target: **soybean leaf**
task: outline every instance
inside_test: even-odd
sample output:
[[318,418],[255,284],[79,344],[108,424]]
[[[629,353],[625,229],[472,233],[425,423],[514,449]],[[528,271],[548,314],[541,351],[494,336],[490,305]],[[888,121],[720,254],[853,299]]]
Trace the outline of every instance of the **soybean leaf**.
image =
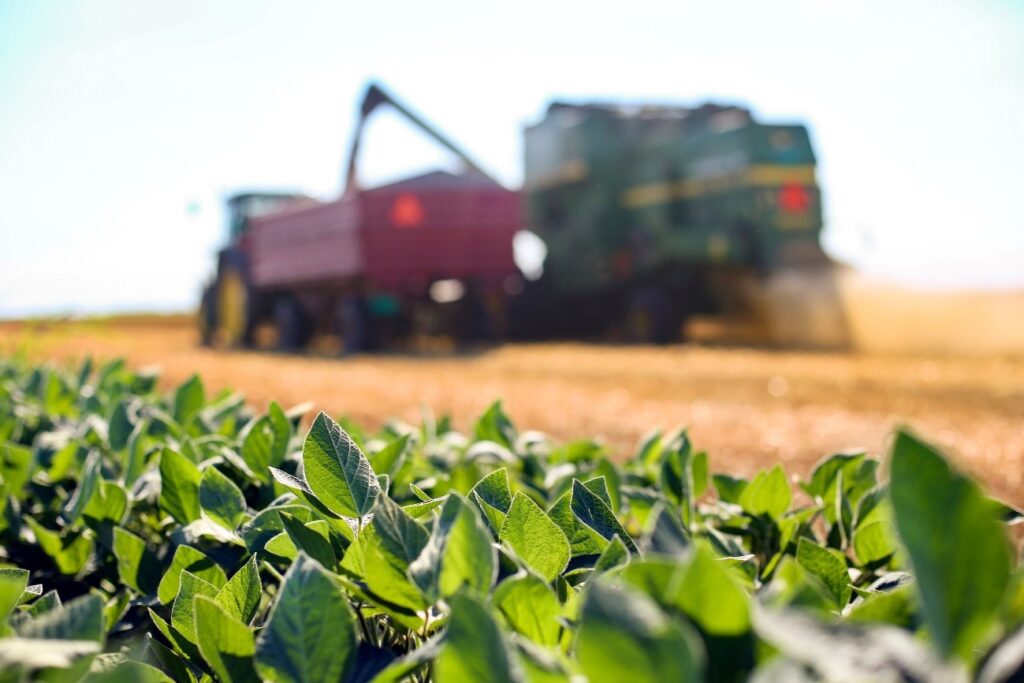
[[638,554],[637,548],[632,539],[616,518],[608,504],[584,485],[578,480],[573,480],[571,502],[571,509],[576,518],[586,526],[594,531],[607,541],[617,535],[631,553]]
[[18,604],[27,587],[30,574],[27,570],[16,568],[0,568],[0,622],[4,621]]
[[409,576],[430,600],[453,595],[464,587],[486,595],[495,578],[497,557],[491,542],[491,536],[476,512],[475,506],[471,506],[459,494],[451,494],[446,501],[429,539],[419,556],[409,566]]
[[111,449],[115,451],[120,451],[126,447],[134,427],[129,415],[125,401],[119,401],[115,405],[108,422],[108,439]]
[[444,645],[434,665],[434,677],[438,683],[463,683],[469,681],[488,681],[492,683],[519,683],[521,679],[513,673],[510,652],[496,623],[488,611],[478,599],[467,594],[459,594],[450,599],[451,609]]
[[256,643],[256,664],[259,675],[266,680],[299,683],[342,680],[354,664],[356,645],[355,617],[344,596],[323,568],[301,552],[287,572],[265,627],[261,631]]
[[186,570],[219,588],[223,587],[227,581],[227,577],[223,569],[204,553],[188,545],[180,545],[175,550],[170,566],[163,576],[157,589],[157,597],[163,604],[171,604],[178,593],[181,571]]
[[791,489],[781,465],[777,465],[770,470],[760,472],[743,490],[739,497],[739,503],[744,510],[753,516],[765,514],[777,520],[788,510],[792,497]]
[[561,606],[552,588],[538,577],[527,573],[521,573],[508,578],[501,582],[494,591],[493,604],[512,629],[539,644],[549,646],[557,646],[562,626],[559,621],[561,614]]
[[149,594],[155,591],[158,585],[159,567],[155,559],[147,549],[143,540],[134,534],[120,527],[115,527],[113,534],[113,550],[117,563],[118,572],[121,582],[139,592],[143,594]]
[[715,557],[707,547],[699,544],[689,564],[682,568],[682,577],[676,589],[676,603],[707,633],[724,636],[735,636],[750,630],[749,599],[732,575],[727,565]]
[[237,681],[251,682],[256,679],[253,657],[255,650],[254,637],[248,626],[235,618],[218,602],[202,594],[196,596],[194,609],[198,648],[203,657],[217,675],[219,680],[230,683]]
[[554,580],[565,568],[570,557],[571,549],[564,533],[533,500],[521,492],[517,492],[511,503],[506,517],[499,533],[499,540],[508,544],[525,563],[549,582]]
[[245,519],[246,502],[242,491],[225,475],[215,467],[208,467],[203,474],[198,491],[200,506],[203,512],[218,524],[232,531]]
[[478,505],[488,522],[496,534],[500,531],[502,524],[512,502],[512,496],[508,480],[508,474],[506,468],[501,468],[490,473],[477,482],[470,491],[469,497]]
[[570,490],[562,495],[548,511],[548,515],[560,528],[570,544],[572,557],[595,555],[601,554],[607,546],[608,541],[595,531],[581,522],[572,511],[572,494]]
[[807,570],[821,579],[827,587],[836,601],[836,606],[840,611],[846,606],[850,598],[852,589],[846,563],[841,553],[819,545],[806,538],[800,538],[797,547],[797,561]]
[[185,456],[166,447],[161,453],[159,470],[161,483],[160,506],[177,521],[182,524],[188,524],[200,517],[199,487],[202,476],[197,466]]
[[240,453],[242,458],[257,479],[265,483],[269,483],[269,473],[268,468],[279,463],[275,453],[276,437],[273,423],[269,417],[265,416],[252,422],[245,433],[243,439]]
[[256,555],[253,555],[220,589],[215,600],[225,609],[230,616],[247,625],[251,623],[259,607],[262,593],[262,584],[259,574]]
[[187,640],[194,645],[197,641],[197,636],[195,628],[194,605],[196,596],[202,595],[215,599],[219,591],[215,586],[184,569],[180,574],[179,590],[171,608],[171,626]]
[[176,389],[174,397],[174,408],[173,417],[178,424],[183,425],[203,407],[205,401],[202,380],[198,375],[194,375]]
[[396,466],[406,451],[410,438],[408,433],[390,441],[390,442],[372,456],[372,466],[374,471],[384,474],[393,474]]
[[967,657],[975,643],[987,630],[996,612],[1010,575],[1010,547],[993,505],[970,480],[954,470],[937,451],[904,431],[899,431],[893,446],[889,487],[896,527],[913,567],[925,621],[936,644],[944,654]]
[[372,510],[380,493],[380,485],[368,460],[348,434],[331,418],[321,412],[314,421],[303,447],[303,463],[307,483],[315,495],[331,510],[337,514],[352,517],[362,517]]
[[18,635],[23,638],[65,641],[89,641],[102,642],[104,633],[103,629],[102,600],[98,595],[90,594],[72,600],[61,607],[44,613],[18,626]]
[[629,680],[640,683],[668,681],[700,681],[703,656],[698,641],[683,625],[664,614],[650,599],[630,589],[616,588],[599,579],[588,586],[582,609],[581,619],[575,647],[575,655],[580,667],[591,683],[616,683]]
[[337,561],[334,551],[328,539],[316,531],[310,528],[287,513],[281,512],[280,517],[287,534],[297,549],[306,553],[309,557],[318,562],[327,569],[333,569]]

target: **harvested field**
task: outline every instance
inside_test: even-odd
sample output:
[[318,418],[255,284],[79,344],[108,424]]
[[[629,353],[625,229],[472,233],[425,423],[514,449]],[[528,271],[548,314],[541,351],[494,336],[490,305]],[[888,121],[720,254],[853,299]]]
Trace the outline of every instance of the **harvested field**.
[[513,345],[468,355],[443,357],[377,356],[343,359],[201,349],[188,317],[47,323],[0,323],[0,353],[24,352],[36,359],[72,360],[89,353],[97,357],[123,356],[134,366],[159,365],[166,385],[178,383],[194,372],[201,373],[209,391],[229,386],[241,390],[260,408],[273,397],[288,405],[311,400],[318,407],[375,426],[391,415],[416,420],[421,403],[451,416],[462,427],[498,396],[520,427],[546,431],[563,440],[601,435],[617,452],[626,453],[649,428],[689,425],[695,443],[710,453],[713,470],[745,473],[780,459],[791,473],[803,473],[821,456],[840,449],[863,447],[880,455],[894,426],[904,422],[945,448],[986,482],[991,491],[1019,505],[1024,504],[1024,359],[788,352],[679,346],[660,348],[557,344]]

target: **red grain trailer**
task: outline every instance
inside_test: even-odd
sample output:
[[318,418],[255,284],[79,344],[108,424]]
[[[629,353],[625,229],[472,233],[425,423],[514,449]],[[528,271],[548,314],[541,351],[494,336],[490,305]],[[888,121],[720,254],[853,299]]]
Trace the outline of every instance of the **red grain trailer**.
[[[203,296],[204,341],[229,345],[273,345],[285,349],[299,348],[315,335],[339,336],[348,350],[363,350],[398,342],[402,338],[441,330],[461,341],[502,336],[505,293],[518,286],[520,274],[513,259],[513,237],[522,225],[519,192],[507,190],[485,173],[455,145],[374,86],[367,95],[350,152],[346,190],[340,199],[326,203],[295,195],[276,193],[239,194],[229,200],[232,241],[220,254],[217,277]],[[364,119],[375,107],[389,103],[462,159],[467,169],[459,174],[435,171],[371,189],[358,188],[356,162]]]

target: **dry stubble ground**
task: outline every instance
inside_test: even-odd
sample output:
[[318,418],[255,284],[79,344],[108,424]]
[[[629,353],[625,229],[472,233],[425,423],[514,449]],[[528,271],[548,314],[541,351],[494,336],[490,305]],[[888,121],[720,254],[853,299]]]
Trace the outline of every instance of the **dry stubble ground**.
[[860,446],[879,456],[895,426],[906,423],[953,454],[961,464],[981,477],[992,492],[1020,506],[1024,502],[1024,360],[1005,358],[942,358],[706,348],[687,346],[659,348],[559,344],[513,345],[459,357],[374,356],[342,359],[200,349],[189,318],[125,319],[40,325],[12,323],[0,324],[0,354],[23,350],[35,359],[72,360],[89,353],[98,358],[123,356],[134,366],[158,365],[168,387],[198,371],[210,391],[230,387],[243,391],[258,408],[273,398],[289,405],[312,400],[316,408],[350,416],[372,428],[393,415],[417,420],[421,403],[451,416],[462,429],[494,398],[502,398],[520,428],[540,429],[562,440],[600,435],[616,453],[627,454],[646,430],[688,425],[696,446],[708,450],[714,471],[745,473],[780,460],[791,474],[804,474],[821,455]]

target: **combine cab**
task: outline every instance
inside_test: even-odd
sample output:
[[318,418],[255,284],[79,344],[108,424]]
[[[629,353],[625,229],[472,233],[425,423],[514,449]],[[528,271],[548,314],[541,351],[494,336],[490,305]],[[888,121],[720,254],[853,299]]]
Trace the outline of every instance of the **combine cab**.
[[[459,340],[492,339],[504,333],[504,291],[520,276],[513,260],[512,238],[521,225],[519,196],[488,176],[452,143],[375,86],[366,96],[350,153],[345,194],[338,200],[325,203],[292,194],[244,194],[230,199],[231,243],[220,255],[217,277],[204,296],[204,340],[223,346],[250,346],[298,349],[314,337],[340,339],[348,352],[396,345],[416,336],[444,333]],[[359,188],[357,169],[359,143],[365,118],[383,103],[392,106],[465,161],[466,170],[458,174],[436,171],[372,189]]]

